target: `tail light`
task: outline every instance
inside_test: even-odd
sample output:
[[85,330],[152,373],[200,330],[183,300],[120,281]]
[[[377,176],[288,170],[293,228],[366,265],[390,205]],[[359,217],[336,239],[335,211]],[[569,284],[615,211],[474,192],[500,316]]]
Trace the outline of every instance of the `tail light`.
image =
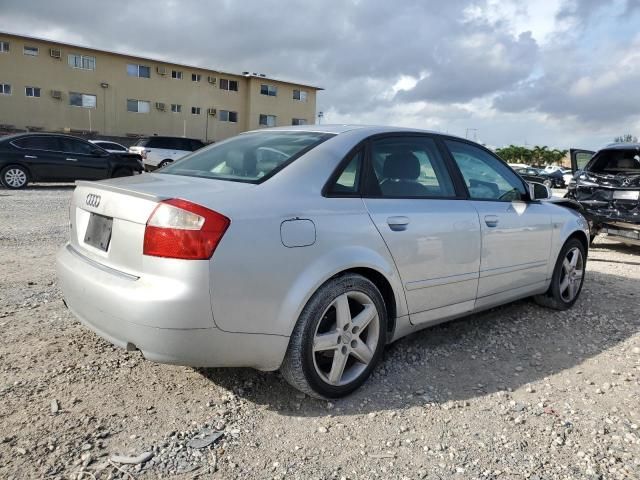
[[148,219],[145,230],[143,251],[145,255],[169,258],[199,260],[210,259],[230,223],[228,218],[214,211],[188,201],[179,199],[164,200],[157,206]]

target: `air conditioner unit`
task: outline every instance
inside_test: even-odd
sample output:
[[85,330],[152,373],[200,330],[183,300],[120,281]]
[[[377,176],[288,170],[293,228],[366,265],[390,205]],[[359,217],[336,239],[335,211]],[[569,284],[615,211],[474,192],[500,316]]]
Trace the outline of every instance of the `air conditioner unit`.
[[209,76],[208,75],[207,80],[210,84],[215,85],[217,81],[216,77]]
[[61,99],[62,97],[62,92],[58,90],[51,90],[51,97],[55,99]]
[[155,105],[156,109],[162,111],[166,110],[165,109],[165,103],[160,102],[156,102]]
[[167,71],[166,67],[162,67],[160,66],[156,68],[157,73],[160,75],[167,75]]
[[61,51],[60,49],[50,48],[49,51],[51,57],[57,59],[61,59]]
[[208,108],[207,110],[207,114],[213,116],[215,116],[217,114],[217,110],[214,108]]

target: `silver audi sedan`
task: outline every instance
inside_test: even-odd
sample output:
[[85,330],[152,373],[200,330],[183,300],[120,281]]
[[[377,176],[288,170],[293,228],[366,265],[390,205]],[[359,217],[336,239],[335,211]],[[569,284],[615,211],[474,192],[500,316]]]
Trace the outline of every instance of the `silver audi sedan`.
[[552,309],[567,309],[576,302],[583,284],[589,236],[587,221],[576,211],[548,202],[549,192],[543,185],[528,185],[491,151],[461,138],[424,131],[383,127],[337,126],[310,126],[267,129],[245,133],[195,152],[156,173],[96,182],[78,182],[70,207],[71,240],[58,251],[57,264],[59,281],[67,307],[87,326],[107,340],[128,350],[139,349],[148,360],[201,367],[252,367],[262,370],[279,370],[293,386],[313,396],[331,398],[349,394],[367,379],[387,344],[425,327],[529,296]]

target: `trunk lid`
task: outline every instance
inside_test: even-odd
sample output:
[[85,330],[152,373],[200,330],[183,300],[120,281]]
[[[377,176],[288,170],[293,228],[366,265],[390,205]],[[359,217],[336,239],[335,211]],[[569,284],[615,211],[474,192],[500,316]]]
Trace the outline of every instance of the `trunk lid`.
[[138,176],[126,177],[98,182],[79,181],[73,195],[70,208],[71,236],[70,242],[73,248],[83,255],[105,266],[136,276],[144,273],[145,257],[143,253],[144,234],[147,220],[160,201],[171,198],[185,199],[215,209],[217,205],[221,207],[226,203],[225,198],[239,192],[252,189],[256,185],[173,175],[155,174],[144,174]]

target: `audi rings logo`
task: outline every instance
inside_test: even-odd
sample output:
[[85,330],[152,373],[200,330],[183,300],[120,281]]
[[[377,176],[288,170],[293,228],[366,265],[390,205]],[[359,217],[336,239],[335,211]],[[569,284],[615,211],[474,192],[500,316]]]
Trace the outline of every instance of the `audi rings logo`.
[[89,206],[96,208],[99,206],[101,199],[102,198],[98,195],[94,194],[88,194],[86,197],[86,205]]

